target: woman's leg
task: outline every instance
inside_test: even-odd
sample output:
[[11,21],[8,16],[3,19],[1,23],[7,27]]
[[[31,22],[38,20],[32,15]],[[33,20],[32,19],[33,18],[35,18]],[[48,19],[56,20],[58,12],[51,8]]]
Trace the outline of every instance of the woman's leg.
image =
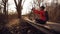
[[47,22],[39,19],[36,19],[36,23],[43,24],[44,24],[46,23]]

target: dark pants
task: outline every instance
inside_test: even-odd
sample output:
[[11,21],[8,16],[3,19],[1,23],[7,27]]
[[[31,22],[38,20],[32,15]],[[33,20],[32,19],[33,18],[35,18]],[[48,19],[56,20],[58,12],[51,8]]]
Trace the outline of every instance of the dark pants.
[[41,24],[45,24],[47,22],[40,19],[35,19],[37,23]]

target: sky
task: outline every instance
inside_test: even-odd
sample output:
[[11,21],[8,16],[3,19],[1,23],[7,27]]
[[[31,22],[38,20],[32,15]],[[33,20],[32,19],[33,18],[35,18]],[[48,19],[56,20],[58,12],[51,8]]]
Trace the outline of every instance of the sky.
[[[14,8],[16,8],[13,0],[9,0],[8,3],[9,1],[9,9],[14,10],[16,9]],[[29,2],[30,1],[32,0],[30,0],[26,1],[28,0],[26,0],[25,4]],[[53,1],[52,0],[48,0],[48,1],[49,2]],[[46,3],[47,0],[45,1]],[[1,1],[2,0],[0,0],[0,1]]]
[[8,2],[9,4],[8,8],[9,6],[9,10],[13,10],[16,11],[16,9],[14,8],[16,8],[13,0],[9,0]]
[[[23,15],[29,14],[30,13],[32,8],[34,8],[31,6],[35,3],[32,2],[37,0],[25,0],[25,1],[25,3],[24,1],[24,0],[22,2],[23,2],[22,5],[23,5],[22,14]],[[9,0],[8,3],[9,1],[9,10],[11,10],[16,11],[16,9],[14,8],[16,8],[13,0]],[[39,6],[35,5],[37,9],[37,7]],[[51,1],[52,0],[48,1],[51,2]],[[11,12],[12,11],[10,11],[10,12]]]
[[[32,4],[34,3],[32,2],[33,0],[26,0],[25,3],[22,3],[23,6],[23,9],[22,9],[22,15],[26,15],[26,14],[29,14],[31,12],[31,9],[32,9]],[[13,10],[15,13],[16,9],[15,9],[16,8],[13,0],[9,0],[8,2],[9,2],[9,10]],[[51,3],[52,0],[47,0],[44,2]],[[23,0],[24,1],[24,0]],[[35,1],[35,0],[34,0]],[[10,12],[11,12],[11,11]]]
[[[26,0],[23,7],[22,11],[22,15],[24,15],[28,13],[30,13],[31,9],[29,8],[32,8],[30,3],[31,3],[32,0]],[[9,8],[10,12],[12,11],[10,10],[16,11],[16,9],[14,8],[16,8],[13,0],[9,0],[9,5],[10,3]],[[25,0],[23,0],[23,1],[24,1]],[[23,3],[22,4],[23,6]]]
[[[22,15],[25,15],[30,13],[32,8],[35,7],[37,9],[39,9],[38,1],[36,0],[26,0],[23,4]],[[41,6],[43,5],[41,4],[44,4],[45,7],[45,4],[43,3],[41,3],[40,7]],[[51,2],[51,1],[52,0],[48,1]],[[47,1],[46,0],[46,2],[47,2]],[[34,4],[34,2],[35,2],[35,3]]]

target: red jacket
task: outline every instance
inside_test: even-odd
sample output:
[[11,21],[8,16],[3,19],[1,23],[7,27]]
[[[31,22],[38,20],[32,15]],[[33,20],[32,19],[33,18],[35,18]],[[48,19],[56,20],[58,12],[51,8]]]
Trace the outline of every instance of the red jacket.
[[45,21],[46,19],[45,15],[45,11],[43,10],[37,11],[39,10],[34,10],[32,11],[36,14],[39,14],[41,20]]

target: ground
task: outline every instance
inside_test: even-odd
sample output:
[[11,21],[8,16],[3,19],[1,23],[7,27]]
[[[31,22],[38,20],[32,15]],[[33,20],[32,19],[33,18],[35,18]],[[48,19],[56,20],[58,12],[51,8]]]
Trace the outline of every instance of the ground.
[[[29,24],[26,22],[26,27],[25,27],[25,23],[22,24],[23,28],[21,28],[21,29],[23,29],[21,30],[23,34],[28,33],[28,34],[33,34],[38,32],[38,34],[39,34],[39,31],[40,33],[43,33],[44,31],[42,32],[39,30],[42,27],[36,26],[36,25],[44,26],[45,28],[54,30],[54,31],[58,32],[60,34],[59,32],[60,32],[60,27],[59,26],[60,26],[60,23],[55,23],[55,22],[48,22],[46,24],[42,25],[36,23],[32,23],[32,25]],[[20,28],[19,28],[20,26],[19,26],[20,21],[19,20],[18,18],[10,19],[9,22],[5,25],[5,30],[3,29],[4,32],[6,29],[7,31],[10,31],[8,33],[12,33],[12,34],[22,34],[20,33]],[[42,28],[41,30],[44,29]],[[34,25],[34,24],[36,24]],[[28,25],[27,24],[28,24]],[[3,27],[4,28],[4,27]],[[7,29],[8,29],[8,30]],[[23,30],[23,31],[22,30]],[[24,32],[24,33],[23,32]],[[50,33],[50,32],[49,33]]]
[[[45,27],[49,29],[52,29],[58,32],[60,32],[60,26],[59,28],[60,24],[59,23],[51,22],[47,22],[47,24],[43,25]],[[19,24],[19,19],[14,19],[10,20],[8,24],[5,24],[9,27],[12,27]],[[17,28],[19,28],[18,26]]]

